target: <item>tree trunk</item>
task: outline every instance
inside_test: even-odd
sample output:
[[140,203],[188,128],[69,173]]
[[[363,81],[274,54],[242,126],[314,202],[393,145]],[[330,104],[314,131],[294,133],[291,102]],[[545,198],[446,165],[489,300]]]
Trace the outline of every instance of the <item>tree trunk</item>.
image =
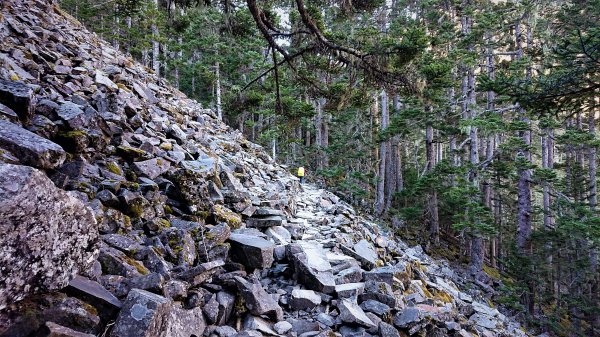
[[221,88],[220,69],[220,65],[218,61],[217,61],[215,65],[216,84],[216,100],[217,116],[219,120],[223,120],[222,111],[222,101]]
[[[378,179],[377,184],[377,190],[375,207],[375,211],[378,216],[381,216],[383,213],[385,205],[385,184],[386,166],[386,162],[387,154],[386,156],[387,145],[385,141],[380,143],[379,160],[379,172],[377,176]],[[381,123],[380,130],[383,131],[388,127],[389,117],[387,97],[387,93],[383,90],[380,95],[381,101]]]
[[[434,186],[430,188],[430,190],[427,205],[428,205],[427,209],[429,214],[429,230],[430,242],[436,246],[439,245],[439,217],[438,204],[437,191]],[[434,150],[433,135],[433,127],[429,121],[426,126],[426,171],[431,173],[436,163],[436,154]],[[426,106],[427,114],[431,112],[431,107]]]
[[152,37],[152,63],[153,69],[157,76],[160,76],[160,60],[159,62],[160,55],[160,51],[159,32],[158,27],[155,23],[151,25]]

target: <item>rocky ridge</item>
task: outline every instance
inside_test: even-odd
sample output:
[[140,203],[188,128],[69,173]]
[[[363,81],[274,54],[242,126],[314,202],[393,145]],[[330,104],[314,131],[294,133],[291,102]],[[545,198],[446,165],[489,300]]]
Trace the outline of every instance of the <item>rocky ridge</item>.
[[308,185],[301,189],[295,177],[265,154],[261,147],[245,140],[240,133],[219,122],[215,115],[95,36],[48,0],[6,0],[0,7],[0,212],[2,236],[0,240],[0,336],[209,336],[214,337],[275,335],[298,336],[526,336],[518,325],[476,296],[460,290],[457,277],[445,264],[432,260],[418,247],[410,248],[357,213],[335,195]]

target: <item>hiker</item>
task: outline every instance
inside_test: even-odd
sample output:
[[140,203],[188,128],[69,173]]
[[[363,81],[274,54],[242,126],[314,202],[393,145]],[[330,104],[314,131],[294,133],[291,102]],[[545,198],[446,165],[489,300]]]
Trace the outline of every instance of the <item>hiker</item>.
[[300,184],[303,184],[304,182],[305,171],[304,167],[299,167],[298,169],[297,176],[298,176],[300,180]]

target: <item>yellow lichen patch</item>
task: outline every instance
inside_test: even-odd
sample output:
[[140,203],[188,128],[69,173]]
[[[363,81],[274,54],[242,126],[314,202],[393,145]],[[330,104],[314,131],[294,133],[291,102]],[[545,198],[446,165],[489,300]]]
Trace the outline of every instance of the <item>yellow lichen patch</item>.
[[123,176],[123,172],[121,169],[116,163],[110,161],[106,163],[106,167],[111,173]]
[[212,213],[217,221],[227,223],[231,227],[236,229],[240,227],[242,220],[240,216],[227,208],[221,205],[214,205],[212,208]]
[[149,274],[150,273],[148,269],[140,262],[127,256],[124,258],[126,263],[134,267],[140,274],[145,275]]
[[484,272],[489,276],[495,279],[501,279],[501,276],[498,270],[494,268],[484,265],[483,268]]
[[173,145],[170,143],[166,142],[159,144],[159,148],[165,151],[171,151],[173,149]]
[[452,303],[453,301],[452,297],[447,293],[443,291],[439,290],[433,290],[434,295],[434,299],[445,303]]

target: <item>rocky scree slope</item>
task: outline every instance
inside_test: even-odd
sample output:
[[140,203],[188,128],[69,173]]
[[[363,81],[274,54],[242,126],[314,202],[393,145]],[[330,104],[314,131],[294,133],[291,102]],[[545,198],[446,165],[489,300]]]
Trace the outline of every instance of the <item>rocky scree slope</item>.
[[197,104],[137,63],[110,47],[48,0],[4,0],[0,14],[0,260],[0,336],[213,336],[218,337],[275,335],[298,336],[525,336],[518,325],[480,299],[458,289],[461,280],[445,265],[428,258],[419,247],[410,248],[354,212],[352,208],[331,193],[308,186],[301,190],[296,179],[255,145],[216,119],[214,113]]

